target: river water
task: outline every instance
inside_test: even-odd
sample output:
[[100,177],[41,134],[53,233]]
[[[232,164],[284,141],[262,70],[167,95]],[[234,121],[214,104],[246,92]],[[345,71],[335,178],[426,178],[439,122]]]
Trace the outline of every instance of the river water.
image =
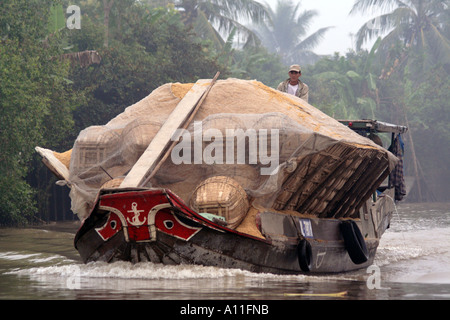
[[125,300],[192,300],[294,300],[303,299],[366,300],[420,300],[425,299],[450,300],[450,203],[427,204],[400,204],[388,230],[383,236],[373,267],[343,274],[282,276],[267,274],[257,274],[245,271],[186,265],[170,266],[148,263],[135,264],[120,262],[110,264],[102,263],[82,264],[73,244],[74,233],[77,227],[74,222],[65,222],[40,228],[10,229],[0,229],[0,300],[30,299],[61,300],[95,299],[104,300],[118,299]]

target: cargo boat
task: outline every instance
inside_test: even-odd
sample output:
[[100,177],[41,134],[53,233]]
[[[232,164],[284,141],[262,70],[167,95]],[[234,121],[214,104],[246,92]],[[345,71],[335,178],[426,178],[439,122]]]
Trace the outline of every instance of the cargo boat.
[[[72,208],[83,222],[75,237],[74,243],[83,261],[121,261],[203,265],[279,274],[344,272],[366,267],[372,264],[382,235],[388,227],[397,202],[404,196],[404,183],[402,175],[402,135],[408,128],[372,120],[334,120],[298,98],[276,91],[257,82],[232,79],[218,81],[214,80],[199,80],[195,85],[167,84],[157,89],[144,100],[130,107],[106,125],[89,128],[78,137],[73,149],[63,154],[37,147],[46,165],[71,189]],[[235,161],[220,161],[219,154],[233,156]],[[195,150],[202,150],[203,159],[195,160]],[[239,145],[248,152],[239,159]],[[269,149],[276,158],[260,155]],[[149,113],[152,121],[145,122],[141,116]],[[131,149],[127,144],[132,136],[136,139]],[[381,140],[379,136],[386,132],[390,138]],[[259,148],[252,151],[252,137]],[[379,145],[388,141],[389,151]],[[232,137],[226,135],[232,127],[235,131]],[[230,150],[225,142],[235,141]],[[131,135],[130,127],[141,131]],[[165,113],[159,119],[155,110]],[[244,132],[244,143],[237,142]],[[255,106],[243,101],[246,96]],[[201,137],[199,145],[195,137]],[[215,139],[210,139],[212,131]]]

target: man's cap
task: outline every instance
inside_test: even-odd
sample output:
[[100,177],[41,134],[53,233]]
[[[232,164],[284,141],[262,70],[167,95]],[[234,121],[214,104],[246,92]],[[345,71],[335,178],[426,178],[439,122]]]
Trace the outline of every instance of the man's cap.
[[289,69],[289,73],[291,71],[294,71],[301,72],[301,68],[300,65],[294,64],[295,65],[291,65]]

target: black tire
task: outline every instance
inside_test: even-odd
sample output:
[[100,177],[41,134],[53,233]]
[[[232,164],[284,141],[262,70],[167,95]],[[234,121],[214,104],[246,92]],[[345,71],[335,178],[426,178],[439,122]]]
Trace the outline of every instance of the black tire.
[[368,261],[369,256],[366,244],[364,238],[361,233],[360,230],[355,221],[351,220],[341,221],[340,227],[341,233],[344,239],[345,246],[348,253],[353,263],[357,264],[361,264]]
[[301,270],[305,272],[309,272],[311,268],[312,260],[312,251],[311,246],[308,241],[307,242],[305,239],[301,240],[297,248],[298,252],[298,259]]

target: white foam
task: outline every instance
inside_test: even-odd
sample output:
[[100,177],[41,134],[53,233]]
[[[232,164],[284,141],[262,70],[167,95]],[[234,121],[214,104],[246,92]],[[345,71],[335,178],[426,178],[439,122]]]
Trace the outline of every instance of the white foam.
[[57,254],[41,253],[28,253],[12,251],[7,252],[0,252],[0,259],[10,261],[17,261],[22,264],[29,265],[34,265],[47,264],[52,261],[59,264],[62,263],[69,263],[74,261],[70,260],[63,256]]
[[76,273],[83,277],[92,278],[106,278],[129,279],[145,279],[149,280],[158,279],[189,279],[212,278],[243,275],[252,275],[251,272],[235,269],[225,269],[213,267],[190,265],[177,265],[175,266],[151,263],[149,262],[141,263],[119,262],[114,263],[94,262],[86,264],[74,264],[57,266],[41,267],[32,268],[15,271],[15,273],[25,274],[66,276]]
[[39,264],[40,263],[45,263],[51,261],[57,260],[63,258],[64,260],[64,257],[57,255],[53,255],[51,256],[39,258],[30,259],[29,261],[33,263]]
[[75,275],[85,280],[94,279],[161,280],[182,280],[237,278],[265,280],[284,280],[316,282],[328,281],[336,278],[331,276],[291,275],[280,275],[265,273],[254,273],[239,269],[229,269],[196,265],[165,265],[148,262],[135,264],[128,262],[119,262],[114,263],[96,262],[85,264],[78,264],[74,263],[63,265],[37,267],[24,269],[11,270],[7,273],[37,277],[53,276],[60,277],[71,277]]
[[450,273],[449,269],[450,261],[450,228],[440,228],[412,230],[405,232],[387,232],[381,240],[375,260],[375,265],[382,266],[387,280],[398,282],[421,283],[433,283],[446,284],[450,283]]
[[405,232],[386,232],[383,236],[378,247],[376,261],[382,265],[388,263],[415,258],[428,255],[446,255],[450,253],[450,228],[436,228],[428,230],[417,230]]
[[39,256],[40,254],[38,253],[28,254],[16,252],[10,251],[12,252],[0,252],[0,259],[9,260],[22,260],[29,259],[32,257]]
[[109,263],[95,262],[81,266],[81,275],[86,277],[103,278],[139,279],[188,279],[211,278],[230,276],[246,273],[245,271],[234,269],[223,269],[214,267],[210,267],[190,265],[179,265],[175,266],[151,263],[141,263],[133,264],[129,262],[121,262]]

